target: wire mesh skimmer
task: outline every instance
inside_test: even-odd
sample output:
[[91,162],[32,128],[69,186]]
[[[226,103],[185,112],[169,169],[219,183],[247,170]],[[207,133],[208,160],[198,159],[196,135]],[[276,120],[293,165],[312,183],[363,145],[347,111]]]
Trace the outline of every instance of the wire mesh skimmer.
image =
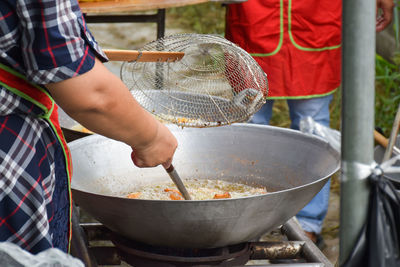
[[222,37],[214,35],[198,34],[180,34],[167,36],[147,44],[140,51],[152,50],[157,51],[171,51],[184,52],[183,58],[175,62],[124,62],[121,68],[121,78],[131,91],[136,100],[147,110],[163,121],[186,127],[209,127],[220,126],[248,120],[254,113],[258,111],[265,102],[268,91],[268,85],[267,76],[255,60],[245,51],[236,45]]

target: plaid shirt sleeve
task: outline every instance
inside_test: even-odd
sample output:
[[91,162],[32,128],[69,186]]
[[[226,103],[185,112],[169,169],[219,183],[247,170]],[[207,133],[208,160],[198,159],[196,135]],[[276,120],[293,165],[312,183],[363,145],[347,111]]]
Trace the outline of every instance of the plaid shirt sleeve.
[[85,73],[93,67],[95,55],[103,61],[107,59],[88,29],[78,4],[77,0],[1,0],[8,3],[0,6],[0,56],[2,61],[26,75],[31,82],[38,84],[44,84],[58,82]]

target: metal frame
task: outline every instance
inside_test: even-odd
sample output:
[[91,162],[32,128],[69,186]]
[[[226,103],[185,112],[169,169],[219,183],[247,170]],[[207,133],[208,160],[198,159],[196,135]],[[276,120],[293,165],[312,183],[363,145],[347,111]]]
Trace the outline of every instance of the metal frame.
[[[333,265],[308,237],[306,237],[300,225],[293,219],[291,219],[281,227],[282,234],[287,237],[288,241],[268,242],[248,242],[251,247],[251,251],[250,260],[276,260],[283,259],[283,260],[300,258],[305,260],[307,263],[285,263],[285,266],[302,267],[333,267]],[[74,210],[72,222],[73,229],[71,252],[73,256],[78,258],[88,267],[96,267],[99,265],[121,265],[121,257],[115,246],[111,243],[107,245],[102,244],[98,246],[89,244],[98,241],[102,242],[111,240],[111,231],[100,223],[80,223],[78,210],[74,205]],[[258,265],[258,267],[265,266],[273,266],[276,264]]]
[[322,252],[305,234],[303,230],[299,224],[293,219],[288,220],[282,227],[282,231],[285,236],[290,240],[297,241],[306,241],[302,248],[302,252],[303,256],[308,262],[321,263],[326,267],[332,267],[334,266],[329,260]]
[[164,37],[165,33],[165,19],[166,9],[158,9],[156,14],[138,14],[122,15],[118,14],[100,15],[91,15],[85,14],[85,19],[87,23],[141,23],[139,22],[148,23],[157,23],[157,39]]

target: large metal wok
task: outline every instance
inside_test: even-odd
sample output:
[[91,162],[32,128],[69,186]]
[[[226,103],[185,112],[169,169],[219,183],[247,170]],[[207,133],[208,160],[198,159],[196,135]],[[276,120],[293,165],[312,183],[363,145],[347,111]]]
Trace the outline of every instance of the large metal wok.
[[322,139],[288,129],[249,124],[234,125],[212,128],[180,128],[174,125],[169,126],[179,141],[179,145],[174,158],[175,165],[183,179],[195,178],[222,179],[266,186],[270,192],[264,195],[234,199],[227,199],[200,201],[172,201],[127,199],[122,196],[135,190],[135,186],[162,181],[166,181],[170,179],[162,167],[142,169],[135,167],[130,159],[130,147],[122,143],[96,135],[88,136],[70,143],[74,167],[72,182],[73,196],[77,204],[110,229],[128,238],[148,244],[171,247],[192,248],[218,247],[252,240],[284,223],[308,203],[323,186],[329,177],[339,169],[340,155]]

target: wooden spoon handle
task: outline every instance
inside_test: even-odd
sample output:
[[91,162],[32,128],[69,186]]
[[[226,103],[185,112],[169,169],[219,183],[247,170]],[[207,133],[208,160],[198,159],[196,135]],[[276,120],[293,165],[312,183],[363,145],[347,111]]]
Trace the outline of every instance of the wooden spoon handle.
[[383,147],[386,148],[388,144],[388,139],[378,132],[379,131],[374,130],[374,137],[375,141]]
[[157,51],[148,51],[126,50],[118,50],[104,49],[105,54],[106,54],[110,61],[127,61],[150,62],[174,62],[180,60],[184,56],[184,52],[179,52]]
[[[389,143],[388,139],[377,131],[375,129],[374,131],[374,140],[380,145],[386,149]],[[393,148],[393,152],[396,154],[400,154],[400,149],[395,146]]]

